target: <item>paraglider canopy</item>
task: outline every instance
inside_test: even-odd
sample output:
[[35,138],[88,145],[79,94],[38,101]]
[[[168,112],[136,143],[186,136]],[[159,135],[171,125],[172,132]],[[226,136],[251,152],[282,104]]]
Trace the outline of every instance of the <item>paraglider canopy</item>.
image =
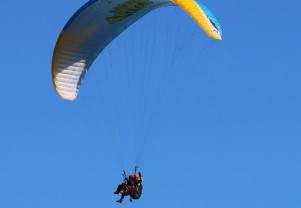
[[52,62],[52,79],[54,87],[59,96],[66,100],[76,100],[81,83],[85,75],[95,59],[112,40],[125,30],[129,26],[149,12],[157,8],[167,6],[179,6],[187,12],[199,25],[205,32],[209,36],[217,40],[222,40],[222,31],[219,22],[211,11],[204,5],[197,0],[106,0],[90,0],[85,4],[72,16],[63,29],[59,36],[53,53]]

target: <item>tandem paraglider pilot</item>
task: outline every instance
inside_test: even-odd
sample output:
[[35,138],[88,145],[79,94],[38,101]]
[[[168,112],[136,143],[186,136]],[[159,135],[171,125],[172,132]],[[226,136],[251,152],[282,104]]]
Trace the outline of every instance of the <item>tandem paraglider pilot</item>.
[[123,183],[119,184],[114,194],[121,194],[121,198],[118,200],[116,201],[119,203],[123,203],[123,200],[125,196],[130,196],[130,202],[131,202],[140,198],[142,194],[142,190],[143,188],[142,184],[143,180],[141,172],[129,175],[129,177],[127,177],[125,171],[123,173],[124,179]]

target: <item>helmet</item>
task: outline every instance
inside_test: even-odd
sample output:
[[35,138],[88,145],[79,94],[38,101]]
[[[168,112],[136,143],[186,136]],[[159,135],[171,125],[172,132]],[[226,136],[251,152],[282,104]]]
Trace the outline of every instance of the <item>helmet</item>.
[[137,174],[134,175],[136,179],[139,178],[139,174],[135,173]]
[[134,178],[134,176],[135,175],[131,174],[130,173],[129,178]]

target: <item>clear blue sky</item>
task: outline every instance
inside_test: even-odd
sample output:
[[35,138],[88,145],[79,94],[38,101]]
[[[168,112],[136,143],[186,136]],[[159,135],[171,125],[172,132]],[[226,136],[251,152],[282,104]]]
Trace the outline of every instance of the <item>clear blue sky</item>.
[[[301,32],[300,11],[301,4],[298,0],[278,1],[227,1],[207,0],[201,1],[215,13],[223,28],[223,41],[215,42],[205,38],[192,20],[179,10],[158,11],[149,22],[147,17],[113,43],[96,61],[85,79],[77,102],[62,101],[54,91],[51,80],[51,57],[56,40],[64,25],[74,12],[87,1],[82,0],[64,1],[1,1],[0,6],[0,61],[2,70],[0,88],[0,208],[74,208],[127,207],[253,208],[301,208],[301,66],[300,58],[301,42],[298,36]],[[124,62],[115,63],[125,41],[130,41],[134,33],[149,34],[153,30],[140,26],[143,21],[153,29],[152,23],[165,18],[179,20],[182,27],[187,26],[191,31],[170,26],[175,32],[171,42],[164,43],[164,35],[152,46],[156,51],[155,56],[159,57],[171,47],[182,50],[180,61],[171,65],[176,73],[168,72],[174,82],[185,83],[176,91],[177,87],[167,82],[167,92],[172,92],[169,97],[159,95],[158,104],[164,105],[168,99],[176,99],[171,106],[157,107],[149,129],[152,133],[140,140],[140,136],[146,133],[140,125],[141,118],[148,120],[152,112],[148,106],[149,100],[156,99],[156,90],[151,85],[157,83],[150,81],[148,87],[149,98],[139,91],[130,91],[142,83],[136,80],[126,84],[106,83],[105,70],[121,70],[128,60],[137,60],[135,67],[152,66],[143,62],[138,53],[130,50],[132,42],[128,43],[126,56],[120,55]],[[112,194],[117,184],[122,181],[121,172],[124,167],[129,173],[135,163],[135,153],[145,147],[139,164],[145,180],[142,199],[131,204],[127,199],[123,206],[114,202],[118,197]],[[181,38],[190,33],[194,35],[183,49],[179,43],[186,43]],[[154,73],[159,73],[160,63],[153,61]],[[142,74],[126,73],[131,81]],[[160,114],[160,110],[168,111],[168,115]],[[107,72],[106,77],[114,77],[113,73]],[[124,77],[116,75],[115,82]],[[139,39],[136,43],[143,45],[143,40]],[[191,74],[182,75],[185,70]]]

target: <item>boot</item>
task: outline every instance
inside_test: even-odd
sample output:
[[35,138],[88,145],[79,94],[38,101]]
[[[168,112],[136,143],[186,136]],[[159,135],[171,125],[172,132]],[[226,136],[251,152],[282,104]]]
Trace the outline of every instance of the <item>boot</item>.
[[120,199],[115,202],[122,203],[123,203],[123,200],[121,199]]

